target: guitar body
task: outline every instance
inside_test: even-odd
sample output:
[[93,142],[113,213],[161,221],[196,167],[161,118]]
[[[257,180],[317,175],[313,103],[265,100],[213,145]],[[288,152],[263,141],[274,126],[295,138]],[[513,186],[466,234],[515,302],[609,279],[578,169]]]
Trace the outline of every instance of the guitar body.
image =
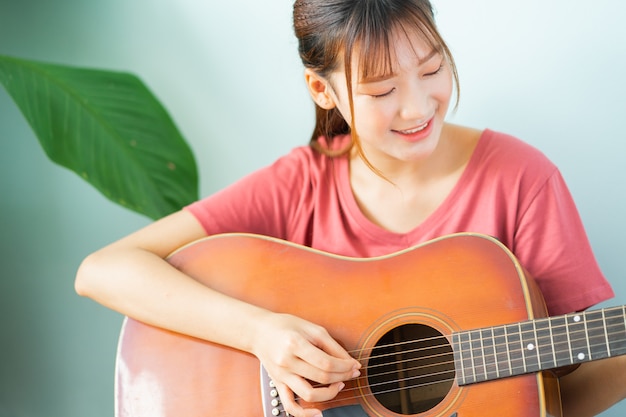
[[[389,256],[367,259],[339,257],[277,240],[253,235],[237,234],[208,237],[181,249],[168,258],[171,264],[208,286],[232,296],[277,312],[293,314],[321,325],[364,365],[362,377],[348,383],[334,402],[314,405],[323,409],[358,403],[370,416],[389,417],[412,415],[427,417],[479,417],[497,416],[518,417],[561,416],[558,380],[547,373],[530,374],[461,386],[457,383],[450,341],[454,332],[544,317],[546,310],[540,293],[510,252],[495,240],[485,236],[472,234],[450,235]],[[210,417],[233,416],[254,417],[268,415],[263,404],[259,361],[253,356],[230,348],[156,328],[127,318],[120,337],[116,373],[116,417]],[[419,358],[408,357],[408,361],[427,361],[411,368],[399,369],[391,364],[379,364],[378,354],[388,343],[416,337],[437,341],[427,344],[438,353]],[[377,366],[387,366],[386,374],[425,381],[407,390],[404,383],[391,384],[383,377],[373,375]],[[436,372],[421,373],[425,364]],[[406,353],[395,356],[406,360]],[[443,358],[439,364],[434,356]]]

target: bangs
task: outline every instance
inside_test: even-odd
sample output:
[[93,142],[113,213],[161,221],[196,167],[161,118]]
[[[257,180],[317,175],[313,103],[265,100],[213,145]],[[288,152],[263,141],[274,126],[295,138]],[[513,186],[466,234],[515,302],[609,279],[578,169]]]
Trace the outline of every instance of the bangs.
[[[344,64],[352,63],[353,51],[359,50],[358,62],[354,63],[359,72],[358,80],[368,80],[389,77],[395,73],[394,62],[396,62],[393,45],[395,36],[404,36],[409,41],[417,38],[424,42],[431,50],[450,58],[447,48],[443,40],[435,28],[434,21],[429,13],[424,13],[423,9],[418,11],[400,7],[391,9],[383,7],[376,7],[377,2],[371,2],[374,6],[370,8],[364,8],[363,12],[358,18],[360,23],[348,27],[361,29],[355,33],[348,34],[344,52]],[[351,80],[352,70],[352,65],[345,65],[346,77]],[[414,51],[417,57],[417,51]]]

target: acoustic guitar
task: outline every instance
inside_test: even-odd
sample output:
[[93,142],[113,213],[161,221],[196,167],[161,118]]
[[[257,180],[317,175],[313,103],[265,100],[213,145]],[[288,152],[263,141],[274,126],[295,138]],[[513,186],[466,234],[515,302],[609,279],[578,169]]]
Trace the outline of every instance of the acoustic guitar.
[[[167,258],[172,265],[218,291],[277,312],[293,314],[325,327],[363,366],[361,376],[349,382],[335,399],[322,404],[306,404],[323,410],[358,404],[370,417],[473,417],[496,416],[517,417],[562,416],[557,375],[552,370],[626,353],[626,310],[622,306],[548,318],[541,292],[513,255],[498,241],[485,235],[464,233],[446,236],[389,256],[361,259],[336,256],[271,238],[242,234],[216,235],[185,246]],[[255,356],[231,348],[160,329],[126,318],[120,336],[116,367],[116,417],[257,417],[286,416],[271,380]]]

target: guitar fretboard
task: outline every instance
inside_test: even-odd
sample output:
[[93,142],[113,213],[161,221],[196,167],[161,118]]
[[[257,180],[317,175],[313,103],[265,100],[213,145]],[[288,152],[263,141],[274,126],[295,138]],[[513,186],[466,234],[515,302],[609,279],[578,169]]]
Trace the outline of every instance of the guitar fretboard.
[[626,306],[621,306],[516,323],[455,333],[452,337],[457,380],[458,385],[464,385],[556,368],[626,354]]

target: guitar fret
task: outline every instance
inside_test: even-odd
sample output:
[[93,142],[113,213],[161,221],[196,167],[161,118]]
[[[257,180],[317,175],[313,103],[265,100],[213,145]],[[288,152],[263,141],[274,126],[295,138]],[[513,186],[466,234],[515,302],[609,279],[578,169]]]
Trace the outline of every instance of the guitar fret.
[[471,351],[472,361],[474,369],[475,379],[476,382],[486,380],[486,368],[484,360],[484,352],[482,344],[482,339],[480,330],[470,332],[471,347]]
[[504,329],[501,325],[492,329],[493,341],[494,355],[494,359],[496,364],[497,376],[499,378],[510,375],[510,372],[508,372],[508,366],[501,370],[501,366],[509,363],[509,358],[507,352],[506,338],[505,337]]
[[593,356],[590,344],[590,337],[589,330],[587,324],[587,320],[589,316],[588,314],[583,314],[582,316],[582,320],[584,324],[584,328],[585,340],[587,344],[588,360],[593,360]]
[[553,331],[553,320],[548,319],[547,321],[548,323],[550,338],[551,354],[552,352],[553,363],[555,367],[558,367],[558,361],[557,361],[555,337]]
[[626,354],[626,332],[625,319],[626,315],[623,307],[618,308],[605,309],[606,317],[606,326],[607,330],[610,356],[614,356]]
[[528,322],[520,323],[521,343],[522,350],[524,361],[524,373],[539,371],[539,360],[537,339],[534,327],[534,322]]
[[462,350],[460,347],[460,339],[461,333],[452,333],[452,344],[456,375],[457,383],[461,386],[464,382],[464,367],[462,366],[463,354]]
[[472,335],[471,331],[466,333],[467,337],[467,351],[465,351],[469,353],[469,368],[467,369],[471,369],[471,382],[475,382],[477,381],[476,376],[476,369],[474,365],[474,361],[472,343]]
[[519,329],[519,325],[505,325],[506,331],[507,344],[509,347],[510,363],[511,371],[511,375],[518,375],[523,373],[524,366],[524,362],[523,355],[521,347],[521,339]]
[[569,364],[573,364],[574,362],[573,357],[573,353],[571,340],[570,329],[567,316],[565,316],[564,319],[564,326],[566,331],[568,348],[567,353],[569,357]]
[[458,385],[462,385],[464,382],[464,376],[463,357],[463,353],[461,347],[460,339],[461,333],[452,333],[452,344],[456,375]]
[[578,363],[589,360],[590,353],[588,347],[587,333],[586,332],[585,316],[581,314],[572,314],[566,316],[567,318],[571,349],[570,355],[573,363]]
[[606,346],[607,352],[607,356],[611,356],[611,350],[609,342],[609,338],[607,330],[607,326],[605,310],[603,309],[601,310],[602,314],[602,320]]
[[457,374],[457,381],[460,386],[476,382],[476,379],[474,374],[473,361],[471,355],[471,345],[469,332],[462,332],[455,335],[456,341],[456,348],[454,351],[455,361],[457,364],[457,370],[461,370]]
[[495,379],[499,378],[498,361],[497,363],[496,357],[494,337],[493,330],[492,328],[488,328],[481,331],[481,338],[483,350],[483,357],[485,365],[485,379],[488,380]]
[[542,345],[539,336],[537,328],[537,323],[536,321],[532,321],[532,329],[535,342],[535,348],[534,350],[536,354],[537,364],[537,370],[541,369],[541,357]]
[[540,369],[546,369],[556,367],[556,357],[554,352],[551,322],[549,319],[541,319],[534,322],[534,326],[537,344],[537,353]]
[[559,316],[550,319],[552,334],[552,344],[556,367],[560,367],[570,365],[572,364],[571,347],[567,325],[565,316]]
[[588,339],[588,344],[590,352],[590,360],[595,360],[610,357],[607,335],[605,326],[604,315],[602,310],[597,311],[592,311],[585,313],[585,320]]
[[503,326],[504,335],[505,341],[507,360],[508,364],[509,375],[513,375],[512,364],[510,350],[508,342],[508,336],[506,327]]
[[526,361],[526,357],[525,352],[523,335],[522,328],[522,323],[518,323],[519,344],[521,357],[522,357],[522,369],[518,372],[521,373],[526,373],[527,368]]

